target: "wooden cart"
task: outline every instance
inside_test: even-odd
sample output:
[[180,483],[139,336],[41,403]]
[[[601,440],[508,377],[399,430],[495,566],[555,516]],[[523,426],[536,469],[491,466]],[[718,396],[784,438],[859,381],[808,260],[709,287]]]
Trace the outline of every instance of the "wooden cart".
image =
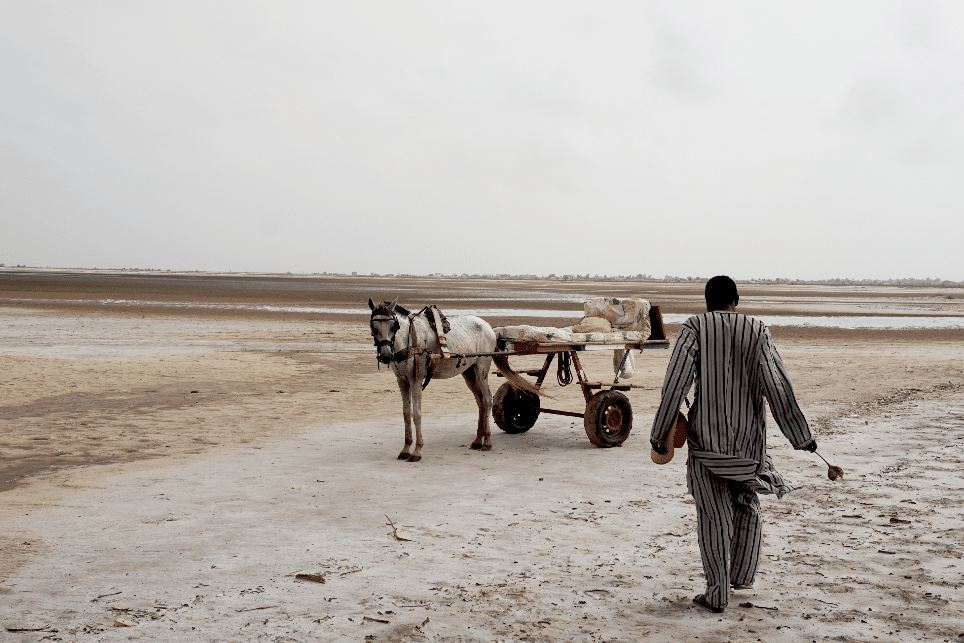
[[561,374],[573,369],[586,401],[585,413],[542,408],[540,396],[516,389],[506,382],[493,395],[493,417],[497,426],[507,433],[522,433],[530,430],[542,413],[584,418],[585,433],[593,444],[600,447],[622,446],[632,430],[632,407],[625,392],[642,386],[619,382],[618,375],[612,383],[588,380],[578,357],[579,352],[626,349],[624,360],[631,350],[657,350],[670,348],[666,337],[659,306],[653,306],[649,312],[652,331],[649,339],[637,343],[611,344],[543,343],[500,340],[499,349],[514,355],[546,355],[542,368],[518,370],[518,372],[536,377],[536,388],[541,389],[552,363],[557,358]]

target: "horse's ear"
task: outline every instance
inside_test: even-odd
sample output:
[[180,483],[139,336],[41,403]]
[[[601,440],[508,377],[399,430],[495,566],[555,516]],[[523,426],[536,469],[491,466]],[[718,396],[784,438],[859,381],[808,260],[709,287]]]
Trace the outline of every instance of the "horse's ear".
[[391,303],[389,306],[389,310],[394,311],[396,307],[398,298],[396,297]]
[[369,306],[372,311],[374,311],[375,307],[375,306],[372,299],[370,298],[369,297],[368,304]]

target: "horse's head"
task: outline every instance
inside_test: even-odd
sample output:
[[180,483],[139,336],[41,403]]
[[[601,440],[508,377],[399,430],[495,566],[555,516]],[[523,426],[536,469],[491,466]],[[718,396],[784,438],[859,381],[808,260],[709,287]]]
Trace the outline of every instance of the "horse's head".
[[380,363],[389,364],[393,361],[395,336],[400,327],[397,315],[397,298],[391,302],[384,301],[377,305],[370,299],[368,303],[371,311],[370,327],[377,353],[377,359]]

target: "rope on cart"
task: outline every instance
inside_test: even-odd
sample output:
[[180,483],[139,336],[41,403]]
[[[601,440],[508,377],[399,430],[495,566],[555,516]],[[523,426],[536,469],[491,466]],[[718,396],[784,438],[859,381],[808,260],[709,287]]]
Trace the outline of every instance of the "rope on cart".
[[558,354],[557,369],[557,382],[561,387],[565,387],[572,382],[571,359],[569,352],[561,352]]

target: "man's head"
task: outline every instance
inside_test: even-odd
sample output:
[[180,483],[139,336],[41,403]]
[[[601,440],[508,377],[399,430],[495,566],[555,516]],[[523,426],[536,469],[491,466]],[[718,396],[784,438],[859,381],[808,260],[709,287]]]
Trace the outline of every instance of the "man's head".
[[729,276],[715,276],[708,281],[705,288],[705,298],[708,311],[713,311],[724,310],[731,304],[735,307],[739,302],[739,296],[735,282]]

